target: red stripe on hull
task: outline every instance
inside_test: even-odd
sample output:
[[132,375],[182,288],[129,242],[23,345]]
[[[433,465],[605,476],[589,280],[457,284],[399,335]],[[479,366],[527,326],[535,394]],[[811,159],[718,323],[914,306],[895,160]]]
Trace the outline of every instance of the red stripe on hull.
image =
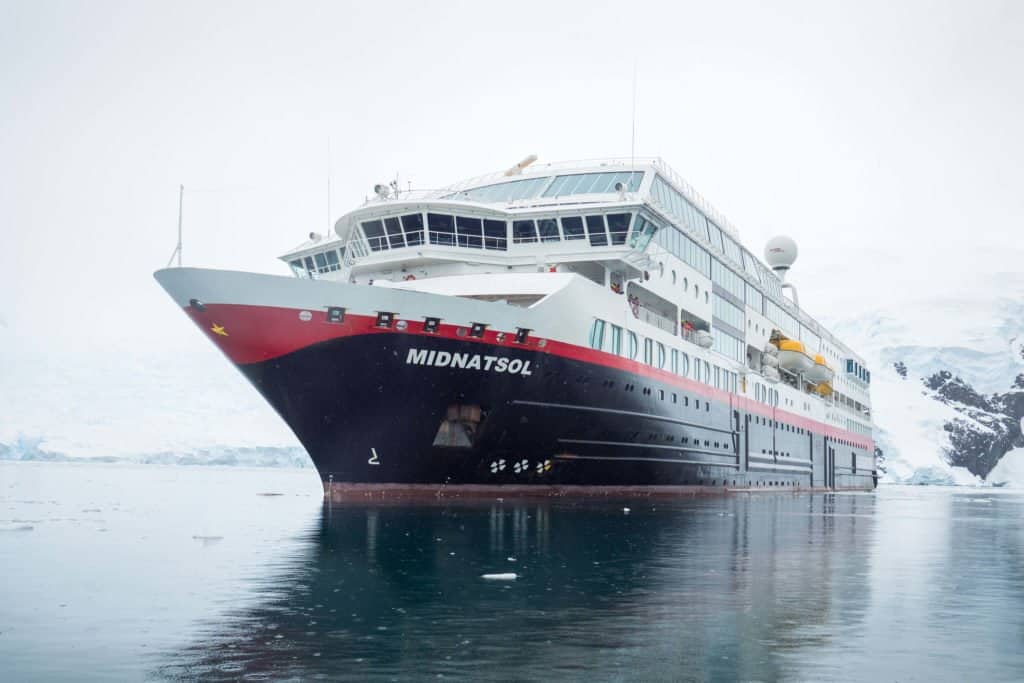
[[[425,335],[459,340],[488,346],[524,348],[514,341],[514,331],[485,330],[482,338],[468,338],[468,328],[442,323],[436,333],[424,332],[424,321],[400,318],[407,326],[405,330],[377,327],[375,317],[346,313],[341,323],[327,322],[327,313],[322,311],[230,304],[204,304],[204,311],[190,305],[184,309],[189,316],[233,363],[243,365],[264,362],[328,340],[359,335],[386,334]],[[789,424],[872,451],[875,443],[858,434],[834,427],[795,413],[770,406],[738,394],[733,394],[643,363],[600,351],[563,342],[530,336],[525,346],[531,351],[617,369],[672,385],[730,405],[737,409]],[[309,312],[308,321],[299,317]]]

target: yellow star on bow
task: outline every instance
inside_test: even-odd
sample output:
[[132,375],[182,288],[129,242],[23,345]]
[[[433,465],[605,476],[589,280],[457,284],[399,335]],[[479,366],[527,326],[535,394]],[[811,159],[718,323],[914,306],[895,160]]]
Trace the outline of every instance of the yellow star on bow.
[[223,326],[218,324],[214,323],[211,329],[212,332],[220,336],[225,336],[225,337],[229,336],[229,335]]

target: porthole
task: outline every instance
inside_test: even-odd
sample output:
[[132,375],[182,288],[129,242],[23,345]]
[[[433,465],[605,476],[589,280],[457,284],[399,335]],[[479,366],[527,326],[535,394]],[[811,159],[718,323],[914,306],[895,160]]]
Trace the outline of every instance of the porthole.
[[683,291],[687,291],[689,286],[688,279],[689,278],[685,277],[684,276],[682,286],[683,284]]
[[695,282],[694,286],[694,290],[695,298],[699,298],[699,286]]
[[664,273],[665,271],[663,262],[659,262],[658,266],[659,270],[659,277],[662,278],[664,277]]
[[671,272],[672,284],[675,285],[677,281],[677,275],[675,270],[673,269]]
[[709,294],[706,290],[704,294],[705,302],[705,303],[709,303]]

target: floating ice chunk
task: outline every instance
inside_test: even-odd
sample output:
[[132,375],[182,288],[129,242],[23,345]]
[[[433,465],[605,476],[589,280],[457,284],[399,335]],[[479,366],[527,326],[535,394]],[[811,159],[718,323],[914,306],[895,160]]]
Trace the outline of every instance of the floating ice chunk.
[[516,573],[509,572],[511,573],[501,573],[483,574],[482,578],[486,580],[493,580],[508,581],[515,580],[518,578]]

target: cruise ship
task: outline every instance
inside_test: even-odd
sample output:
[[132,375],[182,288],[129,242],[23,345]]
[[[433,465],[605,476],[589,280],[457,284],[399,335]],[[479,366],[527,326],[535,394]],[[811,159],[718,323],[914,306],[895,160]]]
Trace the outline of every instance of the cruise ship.
[[282,257],[292,274],[273,275],[184,267],[160,269],[155,278],[207,337],[235,364],[293,431],[313,460],[328,496],[414,491],[438,494],[493,490],[561,495],[571,491],[870,490],[878,484],[869,392],[871,377],[863,359],[800,308],[795,288],[785,280],[798,249],[786,236],[769,241],[762,260],[741,244],[736,229],[661,159],[617,159],[541,164],[532,156],[506,170],[433,191],[402,190],[396,182],[377,184],[367,202],[337,219],[332,235],[315,234]]

